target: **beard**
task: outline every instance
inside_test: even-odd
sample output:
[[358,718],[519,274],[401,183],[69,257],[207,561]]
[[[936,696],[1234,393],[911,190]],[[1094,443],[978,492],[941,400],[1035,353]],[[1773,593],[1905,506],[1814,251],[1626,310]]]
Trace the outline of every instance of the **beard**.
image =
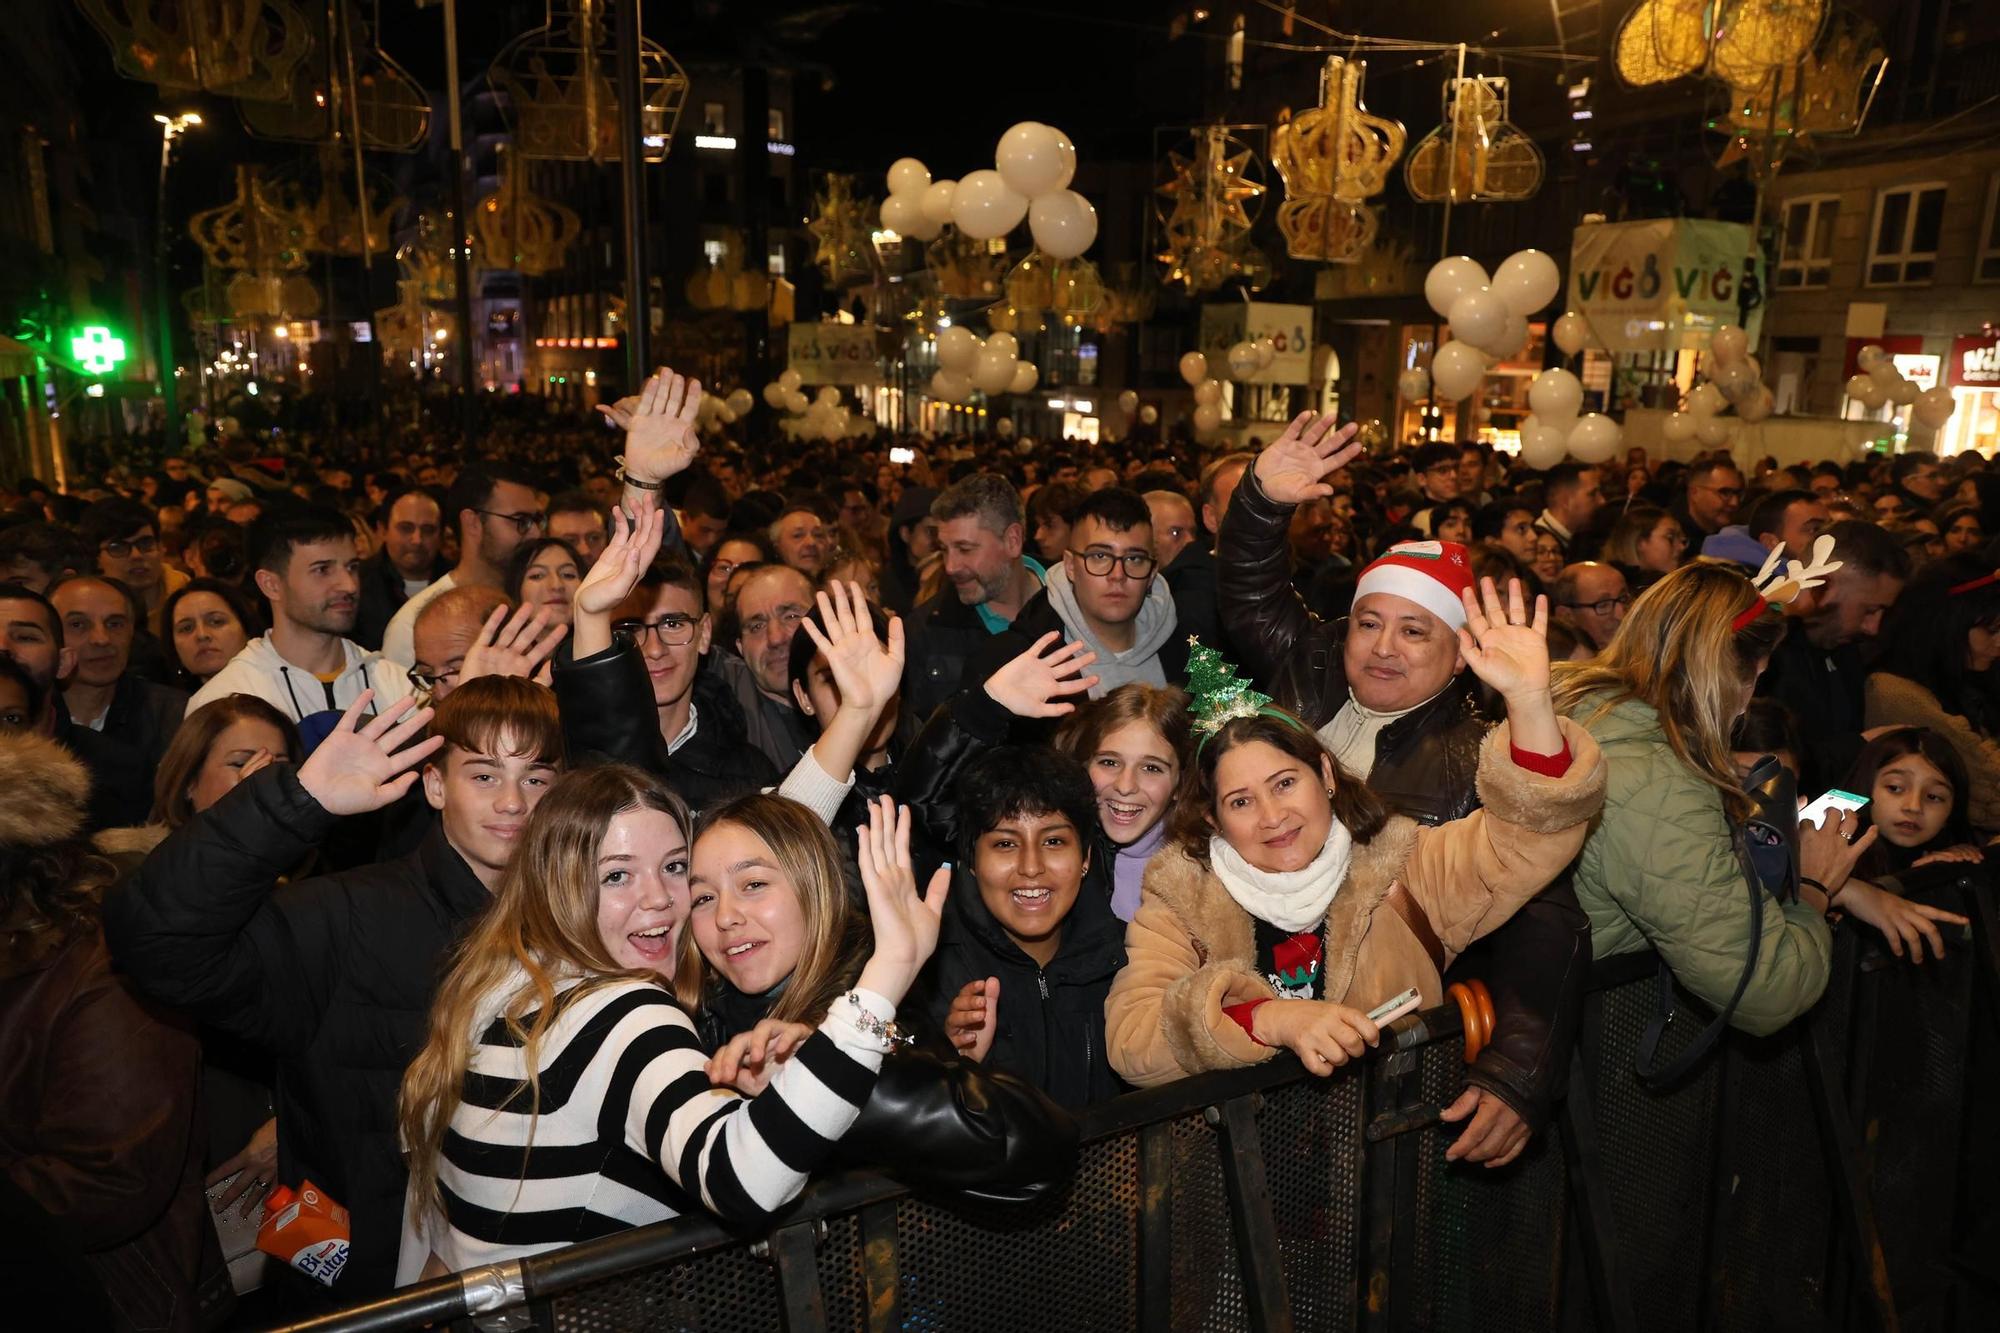
[[316,632],[346,636],[353,629],[358,613],[358,597],[341,605],[333,603],[325,603],[292,617],[297,624]]

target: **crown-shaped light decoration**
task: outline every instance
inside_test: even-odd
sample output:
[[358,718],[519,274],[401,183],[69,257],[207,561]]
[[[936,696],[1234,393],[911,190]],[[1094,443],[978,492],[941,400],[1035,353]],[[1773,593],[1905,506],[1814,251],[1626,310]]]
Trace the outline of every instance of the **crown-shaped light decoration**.
[[513,161],[513,155],[502,152],[499,158],[499,182],[494,192],[482,198],[475,207],[473,218],[487,265],[533,276],[560,269],[567,250],[581,233],[580,217],[568,207],[535,194],[528,181],[525,163]]
[[1360,101],[1366,63],[1331,56],[1322,69],[1318,106],[1294,117],[1282,114],[1272,137],[1272,159],[1289,193],[1277,216],[1292,257],[1338,263],[1357,262],[1375,236],[1377,216],[1363,201],[1381,192],[1405,144],[1406,132],[1401,123],[1369,114]]
[[1189,636],[1188,681],[1194,730],[1206,738],[1234,719],[1257,715],[1271,705],[1272,699],[1252,688],[1251,682],[1236,675],[1234,666],[1216,650],[1201,644],[1197,636]]
[[128,78],[149,82],[167,90],[223,93],[250,99],[283,99],[291,91],[295,74],[312,45],[321,20],[290,0],[78,0],[78,6],[106,40],[117,71]]
[[1767,606],[1783,606],[1793,602],[1803,591],[1823,585],[1826,576],[1842,567],[1843,562],[1834,559],[1835,539],[1830,535],[1822,534],[1816,538],[1807,561],[1787,560],[1782,546],[1773,549],[1760,569],[1751,579],[1759,599],[1735,618],[1734,628],[1739,631],[1756,619]]
[[1762,172],[1776,171],[1791,146],[1817,136],[1851,136],[1859,131],[1884,76],[1888,58],[1875,25],[1854,14],[1842,12],[1831,17],[1818,39],[1796,57],[1760,66],[1746,61],[1725,65],[1719,40],[1714,70],[1730,84],[1727,110],[1708,121],[1709,127],[1731,136],[1717,164],[1746,159]]
[[246,129],[257,138],[304,143],[325,143],[356,132],[364,148],[405,153],[416,151],[428,137],[431,102],[421,83],[379,46],[359,16],[341,34],[337,45],[316,41],[285,92],[262,97],[239,92],[238,111]]
[[[519,35],[499,53],[489,70],[489,80],[503,97],[520,153],[529,157],[606,162],[619,160],[621,149],[618,97],[614,79],[616,54],[614,0],[548,0],[545,25]],[[688,93],[689,79],[675,58],[658,42],[640,38],[641,156],[648,163],[666,159]],[[745,151],[755,151],[762,137],[746,138]]]
[[310,219],[280,198],[261,177],[259,167],[237,165],[235,197],[222,205],[193,214],[187,230],[201,248],[209,265],[218,269],[297,271],[307,267],[310,244]]
[[1422,202],[1482,200],[1487,201],[1518,201],[1532,196],[1542,183],[1544,160],[1535,142],[1508,121],[1509,81],[1503,77],[1470,77],[1444,81],[1444,122],[1430,132],[1409,155],[1405,165],[1405,182],[1412,197]]

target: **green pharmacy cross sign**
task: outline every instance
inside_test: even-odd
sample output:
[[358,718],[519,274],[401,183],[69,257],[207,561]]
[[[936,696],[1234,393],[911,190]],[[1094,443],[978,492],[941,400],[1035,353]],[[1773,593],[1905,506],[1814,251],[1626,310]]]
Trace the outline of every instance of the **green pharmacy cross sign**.
[[71,339],[70,344],[74,358],[86,371],[95,376],[107,375],[126,359],[126,343],[113,335],[106,326],[87,326]]

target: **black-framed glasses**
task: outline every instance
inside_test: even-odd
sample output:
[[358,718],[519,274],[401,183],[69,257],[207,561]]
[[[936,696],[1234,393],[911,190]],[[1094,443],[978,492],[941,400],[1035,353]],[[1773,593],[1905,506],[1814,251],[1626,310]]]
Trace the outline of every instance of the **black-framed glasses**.
[[122,559],[134,554],[149,555],[155,553],[159,548],[159,541],[156,536],[149,535],[131,539],[115,539],[101,542],[99,550],[115,559]]
[[461,667],[453,666],[441,670],[433,671],[418,667],[410,669],[407,673],[407,678],[415,690],[427,696],[433,694],[440,684],[456,681],[460,673]]
[[1070,552],[1079,558],[1090,575],[1100,577],[1109,576],[1115,563],[1122,566],[1127,577],[1140,580],[1150,575],[1156,564],[1155,556],[1142,552],[1130,552],[1122,554],[1098,550]]
[[[810,613],[807,608],[795,605],[787,605],[776,611],[775,618],[789,631],[795,631],[798,625],[804,621]],[[770,628],[774,618],[774,614],[760,614],[740,622],[740,628],[743,633],[753,638],[762,638]]]
[[656,620],[627,619],[615,621],[612,626],[613,633],[626,638],[641,646],[648,635],[655,636],[663,646],[678,647],[692,643],[698,618],[678,613],[666,615]]
[[544,528],[547,521],[547,511],[530,511],[506,513],[475,508],[474,512],[511,522],[519,535],[525,536]]
[[1589,610],[1600,616],[1610,616],[1617,610],[1629,608],[1635,599],[1629,592],[1616,597],[1602,599],[1588,603],[1565,603],[1561,605],[1574,610]]

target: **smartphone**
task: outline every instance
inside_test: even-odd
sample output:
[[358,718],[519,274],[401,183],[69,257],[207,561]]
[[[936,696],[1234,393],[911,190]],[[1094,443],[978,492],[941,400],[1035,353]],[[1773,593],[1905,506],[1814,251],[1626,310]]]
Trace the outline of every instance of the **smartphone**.
[[1828,791],[1799,810],[1799,823],[1810,822],[1817,829],[1823,826],[1824,816],[1830,811],[1858,811],[1869,803],[1870,798],[1837,788]]
[[1418,1008],[1420,1001],[1420,993],[1417,987],[1411,987],[1368,1012],[1367,1018],[1381,1026]]
[[914,463],[916,455],[913,449],[905,447],[892,447],[889,451],[889,462],[896,465],[906,465]]

